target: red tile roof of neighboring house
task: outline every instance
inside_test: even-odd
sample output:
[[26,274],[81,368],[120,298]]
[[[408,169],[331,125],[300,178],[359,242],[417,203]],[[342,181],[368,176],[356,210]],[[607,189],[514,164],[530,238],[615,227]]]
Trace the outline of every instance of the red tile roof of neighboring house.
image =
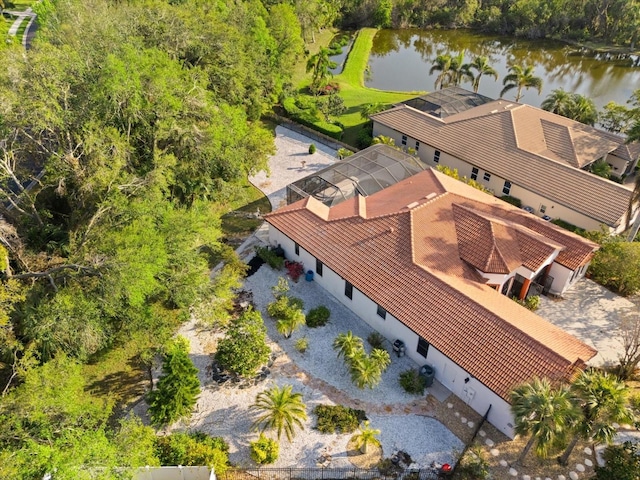
[[624,145],[624,139],[617,136],[531,106],[507,101],[500,99],[441,119],[402,104],[371,116],[372,120],[500,177],[607,225],[616,227],[626,212],[631,192],[623,186],[579,169],[611,152],[627,160],[634,160],[640,153],[640,144]]
[[[461,230],[460,237],[469,239],[467,219],[479,221],[484,229],[494,228],[494,244],[495,254],[485,256],[488,262],[513,266],[517,258],[534,263],[551,248],[560,248],[568,261],[579,264],[587,260],[595,245],[488,195],[432,170],[427,170],[366,198],[352,198],[326,212],[312,196],[265,216],[268,222],[296,242],[483,383],[506,400],[513,387],[534,375],[564,379],[596,354],[595,350],[484,284],[485,280],[471,265],[460,258],[457,228]],[[539,232],[526,225],[531,222],[538,225]]]

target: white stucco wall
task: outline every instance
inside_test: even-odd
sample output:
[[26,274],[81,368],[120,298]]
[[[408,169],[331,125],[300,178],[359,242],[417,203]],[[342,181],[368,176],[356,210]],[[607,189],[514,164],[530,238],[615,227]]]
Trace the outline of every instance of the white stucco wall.
[[[322,277],[314,273],[314,280],[367,323],[392,342],[398,338],[405,343],[407,355],[419,365],[429,364],[435,367],[435,378],[481,415],[485,414],[489,406],[492,405],[488,421],[508,436],[513,437],[513,422],[509,404],[473,377],[430,344],[426,359],[417,352],[419,336],[388,312],[385,319],[377,315],[377,304],[361,292],[354,283],[352,300],[344,295],[345,280],[324,264]],[[299,251],[300,255],[295,255],[295,242],[270,224],[269,231],[270,244],[279,245],[283,248],[288,259],[302,262],[307,270],[315,271],[316,259],[300,245]],[[469,376],[469,382],[463,382]],[[474,394],[469,394],[470,389]]]

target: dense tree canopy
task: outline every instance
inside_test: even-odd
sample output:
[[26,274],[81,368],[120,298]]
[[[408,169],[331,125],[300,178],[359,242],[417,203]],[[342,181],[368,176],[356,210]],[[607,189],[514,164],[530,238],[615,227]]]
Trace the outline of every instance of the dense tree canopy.
[[[178,321],[186,319],[194,304],[206,305],[223,320],[230,305],[228,293],[245,269],[222,248],[219,216],[243,199],[247,174],[264,168],[274,140],[258,119],[290,87],[291,71],[303,53],[302,31],[295,6],[250,0],[206,2],[201,0],[108,2],[101,0],[44,0],[36,6],[40,27],[30,50],[3,42],[0,58],[0,384],[0,418],[0,464],[2,478],[39,478],[55,467],[60,478],[89,478],[89,466],[158,464],[144,456],[155,448],[143,440],[136,459],[123,458],[116,444],[120,430],[110,427],[111,406],[84,391],[82,364],[99,362],[110,351],[141,337],[138,355],[145,358],[172,335]],[[220,281],[210,283],[209,272],[212,257],[229,259]],[[40,392],[54,378],[61,380],[58,387]],[[122,429],[135,437],[140,432],[135,425]],[[212,292],[221,300],[211,301]]]

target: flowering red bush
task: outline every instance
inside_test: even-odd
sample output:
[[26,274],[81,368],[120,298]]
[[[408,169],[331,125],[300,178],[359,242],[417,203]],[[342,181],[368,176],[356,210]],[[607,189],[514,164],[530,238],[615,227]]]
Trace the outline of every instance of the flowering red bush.
[[329,82],[328,84],[323,86],[318,89],[318,94],[321,95],[330,95],[335,93],[339,93],[340,89],[340,87],[338,83],[334,82]]
[[304,268],[303,264],[299,262],[285,260],[285,267],[289,275],[294,282],[297,282],[302,274],[304,273]]

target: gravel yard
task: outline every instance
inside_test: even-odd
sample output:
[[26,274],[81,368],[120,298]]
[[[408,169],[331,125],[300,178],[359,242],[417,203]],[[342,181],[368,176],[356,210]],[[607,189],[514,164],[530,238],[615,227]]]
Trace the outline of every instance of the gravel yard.
[[[373,428],[379,429],[384,458],[400,450],[406,451],[414,461],[413,468],[428,468],[434,461],[439,463],[454,462],[454,452],[462,449],[463,443],[441,423],[423,413],[427,399],[406,394],[398,384],[399,372],[418,366],[406,357],[398,358],[392,355],[392,362],[378,386],[372,390],[360,390],[351,383],[347,368],[330,346],[338,334],[350,330],[365,340],[372,329],[313,282],[291,283],[290,294],[304,300],[306,310],[323,304],[332,311],[328,325],[314,329],[303,327],[286,340],[276,332],[274,323],[265,312],[266,306],[272,299],[271,288],[284,273],[274,271],[264,264],[254,276],[247,278],[244,288],[252,292],[255,305],[263,314],[275,359],[266,380],[246,388],[228,385],[220,386],[212,380],[210,370],[211,356],[219,335],[197,328],[193,323],[185,324],[180,333],[191,340],[192,358],[200,371],[200,378],[204,387],[191,420],[186,427],[225,438],[230,444],[230,461],[240,467],[255,467],[249,455],[249,442],[257,438],[258,433],[251,430],[254,414],[247,409],[258,393],[273,385],[292,385],[295,392],[302,393],[309,418],[303,431],[298,432],[290,445],[284,436],[281,441],[280,456],[274,467],[316,467],[323,456],[330,456],[331,461],[322,465],[333,468],[353,468],[347,454],[347,446],[352,434],[323,434],[313,428],[315,421],[312,411],[318,403],[341,404],[365,410]],[[294,349],[295,340],[303,336],[309,337],[309,348],[303,355]]]

